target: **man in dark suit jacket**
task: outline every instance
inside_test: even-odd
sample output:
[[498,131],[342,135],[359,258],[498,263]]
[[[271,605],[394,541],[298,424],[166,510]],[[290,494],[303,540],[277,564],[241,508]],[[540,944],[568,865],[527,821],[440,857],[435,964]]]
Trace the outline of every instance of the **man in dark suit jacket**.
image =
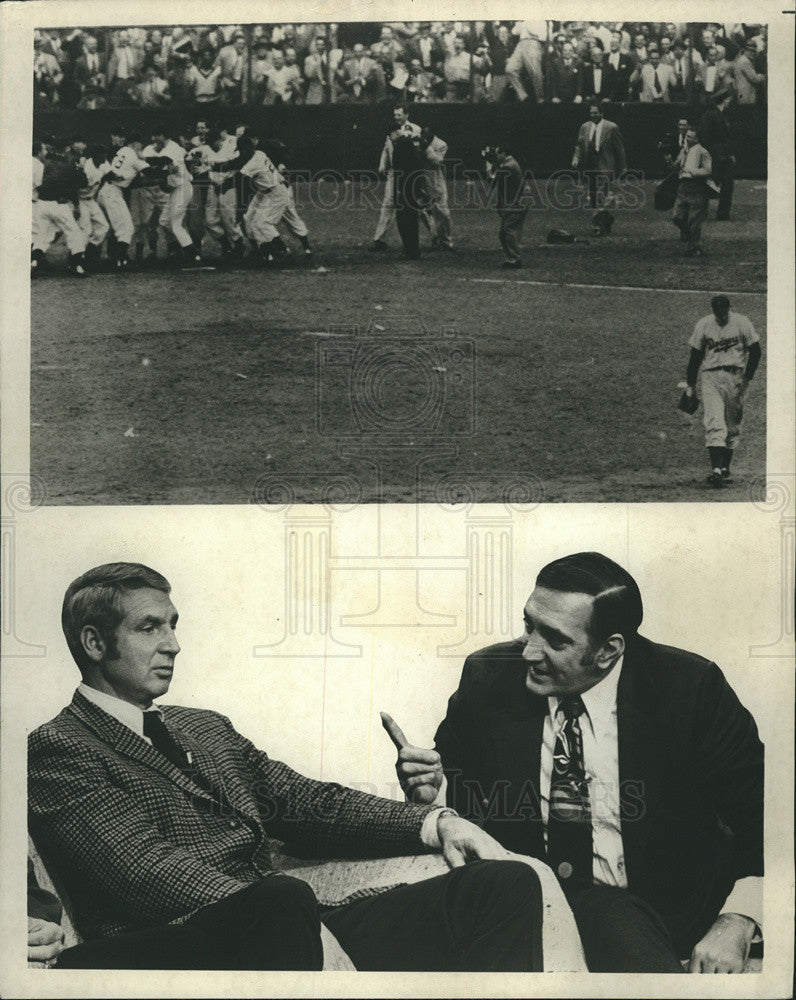
[[590,61],[585,67],[583,74],[583,92],[584,100],[589,101],[603,102],[613,100],[616,84],[616,73],[612,65],[606,62],[603,51],[598,45],[591,47]]
[[628,100],[629,94],[629,80],[634,68],[634,63],[630,55],[621,51],[621,45],[622,37],[620,32],[616,31],[611,35],[610,48],[605,60],[606,65],[610,65],[614,73],[614,89],[610,100],[620,103]]
[[397,772],[409,799],[432,803],[447,778],[446,802],[481,825],[510,849],[546,859],[558,875],[578,923],[590,971],[682,972],[680,960],[690,957],[691,972],[741,972],[758,924],[752,905],[763,871],[763,750],[754,721],[715,664],[689,652],[653,643],[637,634],[643,613],[639,589],[629,573],[599,553],[580,553],[554,561],[541,571],[524,611],[526,633],[518,639],[491,646],[467,658],[459,686],[436,733],[435,751],[406,746],[400,753]]
[[[169,689],[179,645],[175,635],[177,615],[166,579],[143,565],[120,563],[96,567],[73,582],[65,594],[62,617],[67,642],[84,678],[70,705],[30,736],[28,768],[29,821],[34,842],[72,900],[77,928],[87,942],[60,955],[58,967],[276,969],[320,969],[322,918],[358,968],[374,970],[529,970],[541,968],[541,897],[537,874],[522,862],[505,860],[505,850],[488,835],[454,813],[382,799],[334,784],[307,779],[269,757],[233,729],[228,719],[212,711],[152,704]],[[273,870],[274,837],[306,857],[387,856],[441,848],[454,871],[437,878],[356,897],[323,914],[308,883]]]
[[626,155],[620,130],[616,124],[604,118],[599,104],[592,102],[589,106],[589,119],[580,127],[572,159],[571,166],[584,172],[588,181],[590,205],[595,210],[592,220],[593,233],[598,236],[608,235],[612,229],[614,217],[609,208],[613,203],[612,183],[626,170]]
[[565,42],[560,56],[554,56],[548,61],[545,83],[546,99],[554,103],[581,103],[583,95],[583,63],[575,56],[573,47],[571,43]]
[[711,155],[713,171],[713,180],[721,186],[717,207],[716,220],[725,221],[730,218],[734,188],[734,173],[735,157],[733,153],[729,115],[733,100],[731,90],[725,89],[715,93],[712,105],[704,112],[699,124],[699,133],[702,143]]

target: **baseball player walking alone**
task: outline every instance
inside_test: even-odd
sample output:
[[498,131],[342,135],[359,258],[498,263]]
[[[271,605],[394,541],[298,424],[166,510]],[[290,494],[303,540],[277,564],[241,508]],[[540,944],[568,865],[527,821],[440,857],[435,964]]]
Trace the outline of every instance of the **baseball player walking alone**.
[[760,339],[752,323],[746,316],[731,311],[727,296],[719,295],[711,299],[712,313],[697,322],[689,342],[691,349],[687,372],[687,395],[695,395],[698,373],[702,370],[702,400],[704,413],[705,439],[711,467],[707,482],[715,488],[721,488],[730,477],[730,465],[740,432],[747,389],[761,359]]

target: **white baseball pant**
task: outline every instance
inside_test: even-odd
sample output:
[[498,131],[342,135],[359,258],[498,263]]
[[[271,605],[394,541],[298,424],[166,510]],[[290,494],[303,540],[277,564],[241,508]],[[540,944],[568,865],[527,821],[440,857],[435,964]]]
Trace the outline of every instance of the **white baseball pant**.
[[72,204],[60,202],[40,200],[36,203],[39,207],[38,212],[38,229],[33,246],[34,250],[46,251],[52,244],[61,232],[64,237],[70,254],[76,254],[83,253],[86,248],[86,237],[75,219]]
[[258,246],[269,243],[278,236],[277,226],[282,219],[288,206],[289,202],[287,189],[281,183],[277,183],[274,187],[266,191],[259,192],[253,197],[244,218],[247,234],[253,239]]
[[82,198],[79,203],[79,218],[78,223],[86,238],[88,244],[101,246],[109,230],[109,224],[104,213],[94,198]]
[[132,218],[121,189],[115,184],[109,182],[100,187],[97,199],[98,203],[106,215],[117,241],[129,245],[132,240],[135,229]]

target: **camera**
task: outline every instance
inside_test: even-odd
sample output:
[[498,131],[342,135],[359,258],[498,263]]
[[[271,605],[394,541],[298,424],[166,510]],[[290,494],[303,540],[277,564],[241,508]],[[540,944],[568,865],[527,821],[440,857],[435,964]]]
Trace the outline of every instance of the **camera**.
[[364,331],[349,329],[347,334],[336,333],[318,344],[316,352],[316,426],[319,434],[337,437],[375,436],[403,441],[421,437],[471,434],[476,428],[475,379],[475,343],[452,329],[437,336],[430,335],[419,320],[392,322],[384,317]]

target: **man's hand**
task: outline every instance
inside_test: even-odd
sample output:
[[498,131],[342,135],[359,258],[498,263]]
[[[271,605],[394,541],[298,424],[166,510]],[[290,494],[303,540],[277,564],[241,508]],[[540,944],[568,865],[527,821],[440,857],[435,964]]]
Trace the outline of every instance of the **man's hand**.
[[739,973],[743,971],[757,924],[750,918],[733,912],[720,915],[704,937],[694,946],[688,969],[689,973]]
[[451,813],[438,817],[437,830],[445,860],[451,869],[460,867],[471,861],[480,859],[493,860],[502,860],[508,858],[509,852],[492,837],[474,824]]
[[64,947],[64,934],[60,925],[38,918],[28,917],[28,961],[49,962],[58,956]]
[[381,712],[381,717],[383,726],[398,751],[396,771],[401,787],[408,801],[420,804],[430,804],[435,801],[442,785],[443,773],[440,755],[436,751],[421,748],[410,745],[404,733],[388,713]]

